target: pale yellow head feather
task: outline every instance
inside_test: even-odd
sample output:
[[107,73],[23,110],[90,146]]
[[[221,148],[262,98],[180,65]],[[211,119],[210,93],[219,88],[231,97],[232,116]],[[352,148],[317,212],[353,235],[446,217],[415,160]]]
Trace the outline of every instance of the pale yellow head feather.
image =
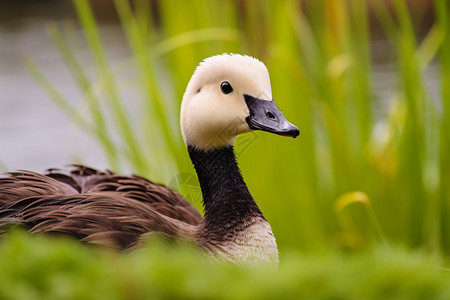
[[[244,98],[245,94],[267,101],[272,100],[272,94],[269,75],[266,66],[259,60],[249,56],[234,54],[224,54],[210,57],[201,62],[193,74],[183,97],[181,108],[181,127],[184,140],[187,145],[202,149],[217,148],[232,144],[238,134],[250,131],[245,119],[249,114]],[[229,82],[233,88],[233,92],[229,94],[222,93],[220,86],[223,81]]]

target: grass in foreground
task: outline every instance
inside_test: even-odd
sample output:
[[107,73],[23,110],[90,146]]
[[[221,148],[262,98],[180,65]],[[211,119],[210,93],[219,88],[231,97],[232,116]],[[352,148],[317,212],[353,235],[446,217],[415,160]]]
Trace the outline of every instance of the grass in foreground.
[[442,267],[443,262],[438,258],[433,259],[421,253],[406,252],[400,248],[388,253],[383,250],[355,254],[339,253],[320,255],[307,255],[292,251],[282,251],[280,270],[241,268],[226,264],[217,264],[183,246],[175,247],[155,241],[134,253],[120,254],[89,247],[73,240],[29,235],[21,231],[13,231],[7,238],[0,241],[0,299],[141,299],[145,298],[200,299],[387,299],[450,299],[450,271]]

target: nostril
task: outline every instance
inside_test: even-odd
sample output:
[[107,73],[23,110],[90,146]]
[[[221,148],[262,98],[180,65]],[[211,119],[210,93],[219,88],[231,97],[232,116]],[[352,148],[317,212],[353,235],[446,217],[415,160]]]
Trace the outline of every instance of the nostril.
[[275,116],[272,112],[268,111],[266,113],[267,118],[272,119],[270,120],[275,120]]

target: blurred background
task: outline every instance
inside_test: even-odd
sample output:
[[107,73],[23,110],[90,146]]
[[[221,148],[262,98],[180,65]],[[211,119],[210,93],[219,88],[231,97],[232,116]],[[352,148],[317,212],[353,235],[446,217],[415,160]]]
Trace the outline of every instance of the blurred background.
[[267,65],[271,76],[274,99],[286,117],[300,128],[300,137],[294,140],[257,132],[242,135],[235,143],[240,165],[249,188],[272,226],[282,253],[284,249],[318,252],[336,249],[356,250],[399,245],[441,254],[450,253],[450,150],[450,74],[449,5],[446,0],[419,0],[247,1],[67,0],[25,1],[1,0],[0,16],[0,170],[28,169],[41,172],[50,167],[61,167],[70,163],[83,163],[96,168],[139,174],[177,189],[201,210],[198,184],[183,144],[178,124],[180,103],[186,85],[196,65],[205,57],[226,52],[235,52],[255,56]]

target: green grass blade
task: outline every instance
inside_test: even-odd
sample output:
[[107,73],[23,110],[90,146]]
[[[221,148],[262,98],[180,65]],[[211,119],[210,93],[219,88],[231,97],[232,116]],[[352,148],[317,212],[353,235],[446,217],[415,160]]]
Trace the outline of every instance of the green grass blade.
[[105,81],[107,94],[110,101],[108,105],[111,109],[115,121],[125,147],[130,158],[131,163],[138,173],[143,174],[147,169],[146,162],[141,155],[140,150],[140,145],[125,109],[121,99],[117,85],[114,79],[113,73],[110,69],[93,14],[89,4],[87,0],[75,0],[74,2],[77,13],[82,26],[91,52],[100,75]]
[[38,66],[29,58],[25,58],[24,63],[26,67],[30,73],[34,78],[41,86],[53,101],[72,119],[82,128],[88,132],[92,133],[93,131],[92,127],[89,124],[69,103],[57,90],[44,75],[40,70]]
[[94,92],[93,86],[80,64],[77,60],[73,52],[58,29],[53,23],[48,28],[49,35],[56,46],[63,60],[81,91],[82,91],[86,100],[88,111],[91,115],[92,120],[96,127],[96,137],[99,141],[107,156],[112,170],[120,171],[119,164],[118,154],[114,145],[113,146],[112,138],[109,134],[101,107],[99,98],[97,98]]

